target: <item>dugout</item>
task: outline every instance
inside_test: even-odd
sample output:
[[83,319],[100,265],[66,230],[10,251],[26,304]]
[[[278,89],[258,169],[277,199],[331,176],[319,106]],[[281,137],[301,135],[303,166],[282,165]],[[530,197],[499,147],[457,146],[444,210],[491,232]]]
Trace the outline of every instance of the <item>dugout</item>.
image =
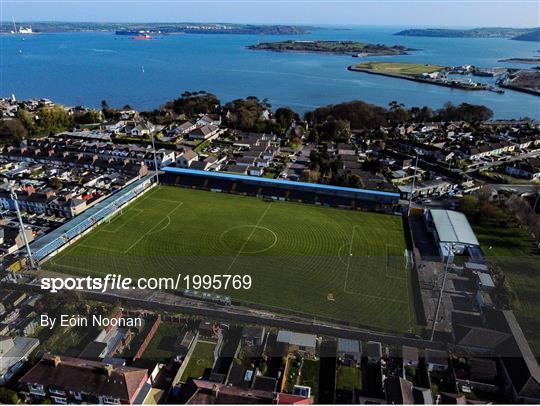
[[398,211],[399,194],[390,192],[334,186],[311,183],[255,177],[224,172],[216,172],[170,167],[165,167],[159,178],[163,184],[221,192],[261,197],[276,200],[283,200],[339,207],[388,212],[392,213]]

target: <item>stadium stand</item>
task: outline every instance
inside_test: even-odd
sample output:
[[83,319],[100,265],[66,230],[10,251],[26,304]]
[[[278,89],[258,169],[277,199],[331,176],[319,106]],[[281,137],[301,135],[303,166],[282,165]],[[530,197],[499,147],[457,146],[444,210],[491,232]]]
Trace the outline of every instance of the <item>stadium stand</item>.
[[153,175],[149,175],[134,182],[88,210],[58,228],[38,239],[31,244],[31,250],[35,259],[39,262],[43,260],[60,249],[69,242],[75,238],[81,235],[114,214],[126,204],[145,191],[152,185]]
[[172,167],[165,167],[160,180],[165,184],[193,188],[263,197],[279,200],[287,200],[308,203],[314,203],[337,207],[355,208],[375,211],[394,212],[398,209],[399,194],[395,193],[375,190],[359,189],[302,182],[255,177],[222,172],[213,172]]

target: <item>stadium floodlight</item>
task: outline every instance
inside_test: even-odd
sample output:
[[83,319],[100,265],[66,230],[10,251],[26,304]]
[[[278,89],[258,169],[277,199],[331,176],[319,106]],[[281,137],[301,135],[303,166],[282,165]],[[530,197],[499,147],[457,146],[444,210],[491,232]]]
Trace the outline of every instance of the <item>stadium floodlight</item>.
[[448,271],[451,259],[453,261],[454,251],[454,244],[452,244],[450,248],[447,248],[447,260],[445,264],[444,272],[438,300],[434,316],[431,334],[430,341],[433,341],[439,313],[441,304]]
[[17,216],[19,223],[20,229],[27,253],[28,258],[31,268],[34,269],[36,268],[32,253],[29,244],[26,234],[25,226],[24,225],[19,207],[17,195],[14,189],[12,184],[9,185],[10,196],[13,201]]
[[418,163],[419,158],[419,154],[417,152],[414,170],[412,185],[409,197],[409,202],[408,207],[407,216],[410,216],[411,210],[412,202],[416,180]]
[[151,136],[152,147],[153,149],[154,165],[156,181],[156,184],[159,184],[158,168],[156,152],[155,145],[155,137],[153,133]]

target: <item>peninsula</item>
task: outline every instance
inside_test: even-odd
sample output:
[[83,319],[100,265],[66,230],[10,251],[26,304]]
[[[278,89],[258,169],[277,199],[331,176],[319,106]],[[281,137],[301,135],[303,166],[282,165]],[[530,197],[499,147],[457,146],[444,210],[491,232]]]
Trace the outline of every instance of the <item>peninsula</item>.
[[540,28],[499,28],[483,27],[485,28],[463,29],[408,29],[395,33],[395,35],[402,36],[438,37],[453,38],[505,38],[524,41],[539,41]]
[[[104,22],[17,22],[23,26],[31,26],[34,33],[85,32],[111,32],[121,35],[136,35],[141,32],[152,34],[239,34],[264,35],[296,35],[309,33],[315,27],[296,25],[265,25],[245,24],[223,23],[198,23],[194,22],[164,23],[126,23]],[[0,29],[0,33],[9,33],[12,28],[10,24],[4,24]]]
[[503,93],[502,89],[497,89],[493,86],[478,82],[473,81],[468,78],[455,77],[459,75],[475,74],[476,68],[471,66],[455,67],[449,67],[437,65],[427,64],[392,62],[367,62],[347,67],[350,71],[354,71],[391,77],[425,83],[441,86],[465,90],[489,90],[499,93]]
[[308,52],[332,54],[345,55],[356,57],[395,55],[405,55],[414,50],[401,45],[390,46],[379,44],[373,44],[351,41],[324,41],[320,40],[314,41],[301,41],[287,40],[289,41],[264,42],[248,46],[247,49],[260,50],[264,50],[278,52]]

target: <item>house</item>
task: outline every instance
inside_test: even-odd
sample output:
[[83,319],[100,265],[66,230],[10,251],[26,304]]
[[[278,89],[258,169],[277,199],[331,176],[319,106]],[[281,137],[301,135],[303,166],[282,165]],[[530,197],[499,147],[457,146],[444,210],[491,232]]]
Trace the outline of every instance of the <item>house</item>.
[[239,157],[235,159],[235,161],[236,165],[241,166],[248,166],[246,167],[253,166],[255,163],[255,158],[245,157]]
[[193,162],[197,159],[198,155],[197,153],[190,149],[188,149],[183,153],[177,156],[176,159],[176,166],[182,168],[188,168],[191,164]]
[[447,371],[449,363],[448,360],[448,354],[444,351],[439,350],[427,349],[425,352],[425,359],[428,367],[428,371]]
[[219,133],[219,127],[209,124],[195,129],[189,133],[188,138],[191,140],[207,140],[211,138],[216,137]]
[[248,174],[251,176],[262,176],[264,172],[264,168],[263,167],[253,166],[249,166],[248,169]]
[[433,398],[431,390],[427,388],[418,387],[414,386],[413,389],[413,394],[414,404],[424,404],[429,405],[433,404]]
[[101,362],[63,356],[61,357],[46,353],[39,362],[32,367],[20,380],[20,384],[25,386],[28,392],[29,401],[41,403],[47,399],[63,404],[70,403],[133,404],[148,379],[148,373],[146,369],[121,366],[116,366]]
[[216,126],[220,126],[222,122],[222,117],[218,114],[206,114],[200,116],[196,123],[199,126],[211,125]]
[[189,133],[197,128],[197,125],[190,121],[185,121],[168,132],[170,136],[182,136]]
[[382,344],[379,342],[372,341],[368,341],[366,344],[366,350],[368,361],[368,363],[373,364],[379,363],[382,357]]
[[126,122],[121,132],[133,136],[138,137],[146,135],[149,135],[155,131],[155,126],[147,121],[142,120],[140,121],[126,121]]
[[384,380],[384,387],[385,397],[389,404],[414,404],[413,389],[412,383],[403,378],[393,377],[389,377]]
[[176,403],[183,404],[272,404],[274,401],[274,392],[256,389],[252,389],[226,385],[197,379],[190,379],[186,384],[182,385],[180,397]]
[[505,167],[505,171],[508,175],[516,177],[531,179],[540,179],[540,158],[529,158],[524,160],[513,163]]
[[24,365],[28,357],[39,345],[39,339],[19,336],[13,338],[4,336],[0,336],[0,386],[7,384],[11,379]]
[[226,172],[228,172],[238,174],[247,175],[248,171],[248,166],[236,165],[226,165],[224,168]]
[[193,161],[189,166],[190,169],[199,170],[207,170],[209,169],[211,165],[209,162],[203,161]]
[[338,338],[337,343],[337,356],[346,360],[349,360],[353,362],[359,362],[361,358],[361,353],[360,342],[357,340]]
[[407,346],[402,346],[402,352],[403,366],[407,368],[407,366],[416,368],[418,366],[419,358],[419,353],[418,348]]
[[315,335],[300,333],[284,330],[279,330],[277,337],[277,343],[282,343],[286,345],[288,353],[295,352],[300,352],[312,354],[315,354],[316,344],[316,337]]
[[[0,231],[0,250],[4,251],[5,253],[10,254],[15,252],[20,249],[24,246],[24,239],[19,227],[14,227],[3,225]],[[25,228],[25,233],[27,241],[30,242],[34,240],[34,236],[33,231],[29,228]]]
[[257,346],[262,344],[264,338],[265,332],[265,328],[257,326],[247,326],[243,328],[242,335],[242,339],[245,344],[252,346]]

